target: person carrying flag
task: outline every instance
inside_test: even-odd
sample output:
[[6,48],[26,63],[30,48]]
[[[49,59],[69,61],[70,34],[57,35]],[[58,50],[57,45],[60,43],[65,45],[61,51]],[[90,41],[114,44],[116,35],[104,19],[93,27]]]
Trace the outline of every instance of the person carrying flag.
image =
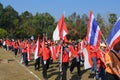
[[47,77],[48,79],[47,72],[47,71],[49,67],[51,55],[51,52],[50,47],[46,41],[45,43],[43,38],[43,44],[42,49],[43,47],[42,56],[42,63],[43,73],[42,71],[44,79],[47,80],[48,80]]
[[73,70],[75,66],[77,67],[78,75],[79,77],[81,72],[80,67],[80,51],[78,49],[78,44],[76,43],[73,45],[74,49],[73,53],[72,52],[71,50],[72,55],[73,54],[76,54],[74,55],[76,56],[72,59],[72,63],[70,67],[70,72],[72,73]]

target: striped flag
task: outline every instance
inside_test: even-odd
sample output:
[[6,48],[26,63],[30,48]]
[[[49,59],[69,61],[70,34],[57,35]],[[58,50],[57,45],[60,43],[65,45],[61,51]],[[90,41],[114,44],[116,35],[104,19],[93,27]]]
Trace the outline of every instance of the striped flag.
[[34,59],[37,59],[39,56],[38,55],[40,48],[40,40],[39,35],[37,41],[36,45],[35,54],[34,55]]
[[51,55],[54,61],[56,61],[56,49],[55,51],[56,47],[56,46],[52,44],[51,45],[50,49],[51,51]]
[[115,24],[107,39],[107,42],[111,50],[114,46],[114,45],[120,41],[120,17]]
[[91,10],[90,12],[90,16],[88,24],[88,27],[86,39],[88,42],[88,44],[95,46],[99,46],[100,44],[100,39],[102,34],[98,24]]
[[84,68],[87,69],[91,68],[92,66],[92,61],[90,53],[90,46],[87,46],[87,47],[83,49],[83,54],[85,59],[84,62]]
[[68,32],[65,21],[64,20],[64,15],[62,15],[62,16],[58,23],[56,28],[53,33],[53,38],[54,42],[56,40],[64,40],[64,38],[68,33]]

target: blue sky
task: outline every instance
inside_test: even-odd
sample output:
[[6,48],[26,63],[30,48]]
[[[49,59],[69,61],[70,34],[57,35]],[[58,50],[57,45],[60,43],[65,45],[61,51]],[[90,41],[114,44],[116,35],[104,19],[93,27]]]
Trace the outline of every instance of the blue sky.
[[27,10],[28,11],[32,13],[32,14],[36,14],[36,12],[42,13],[47,12],[51,14],[54,18],[58,20],[65,11],[65,14],[66,18],[68,16],[74,12],[76,12],[78,14],[82,15],[84,13],[88,15],[90,10],[92,10],[94,15],[95,15],[96,18],[97,13],[100,13],[103,17],[107,17],[107,14],[112,13],[112,12],[117,14],[119,18],[120,14],[120,0],[0,0],[0,4],[1,2],[5,8],[8,5],[10,5],[20,14],[25,11]]

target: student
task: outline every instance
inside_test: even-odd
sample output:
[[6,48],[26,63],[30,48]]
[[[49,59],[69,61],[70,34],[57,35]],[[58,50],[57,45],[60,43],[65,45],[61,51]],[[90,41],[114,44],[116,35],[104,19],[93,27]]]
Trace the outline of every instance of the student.
[[90,45],[90,52],[92,57],[91,58],[93,63],[92,66],[91,74],[96,74],[97,70],[97,52],[98,48],[96,46]]
[[42,46],[40,46],[40,48],[38,52],[38,57],[35,61],[35,70],[38,70],[39,72],[40,67],[40,63],[42,55]]
[[25,66],[28,66],[28,62],[27,53],[27,41],[25,41],[27,40],[23,41],[22,46],[22,51],[23,59]]
[[67,80],[67,71],[69,63],[69,57],[70,51],[66,42],[64,42],[62,48],[63,46],[62,51],[62,80]]
[[70,67],[70,71],[72,74],[72,70],[73,72],[75,65],[77,67],[78,75],[79,77],[80,75],[80,56],[78,48],[78,47],[77,43],[75,46],[74,44],[74,53],[72,53],[77,55],[72,59],[72,63]]
[[103,42],[102,44],[101,42],[99,50],[97,52],[97,70],[95,78],[95,80],[99,80],[100,77],[101,79],[102,80],[106,80],[105,75],[105,58],[106,46]]
[[45,42],[45,45],[42,52],[42,63],[43,73],[42,71],[44,79],[47,80],[48,80],[47,77],[48,79],[47,72],[47,71],[49,67],[51,55],[51,51],[47,42]]
[[17,40],[13,46],[15,55],[16,58],[18,51],[18,43]]

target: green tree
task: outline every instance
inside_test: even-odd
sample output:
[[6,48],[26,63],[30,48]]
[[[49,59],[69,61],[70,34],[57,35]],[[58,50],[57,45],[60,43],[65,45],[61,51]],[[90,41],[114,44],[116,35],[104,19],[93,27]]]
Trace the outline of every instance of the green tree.
[[8,32],[4,29],[0,28],[0,38],[3,38],[8,36]]
[[117,19],[117,15],[113,13],[110,13],[109,16],[109,23],[113,25],[116,21]]
[[35,34],[35,29],[33,28],[35,28],[32,22],[33,16],[30,12],[26,11],[24,12],[20,15],[20,19],[18,20],[20,20],[20,24],[16,31],[15,36],[20,38],[24,38],[24,37],[28,38]]
[[82,39],[86,36],[88,24],[88,16],[85,14],[83,14],[81,18],[80,29],[81,35],[81,39]]
[[107,34],[108,32],[106,28],[107,28],[105,25],[105,21],[103,17],[99,14],[97,14],[97,18],[96,18],[99,26],[101,30],[104,37],[107,37]]
[[14,20],[15,22],[18,17],[18,15],[17,11],[16,11],[9,5],[5,7],[2,13],[1,19],[2,17],[1,24],[0,26],[2,26],[0,27],[6,29],[9,34],[9,37],[13,37],[14,33],[16,30],[17,26],[15,26],[19,23],[16,23],[15,25]]

